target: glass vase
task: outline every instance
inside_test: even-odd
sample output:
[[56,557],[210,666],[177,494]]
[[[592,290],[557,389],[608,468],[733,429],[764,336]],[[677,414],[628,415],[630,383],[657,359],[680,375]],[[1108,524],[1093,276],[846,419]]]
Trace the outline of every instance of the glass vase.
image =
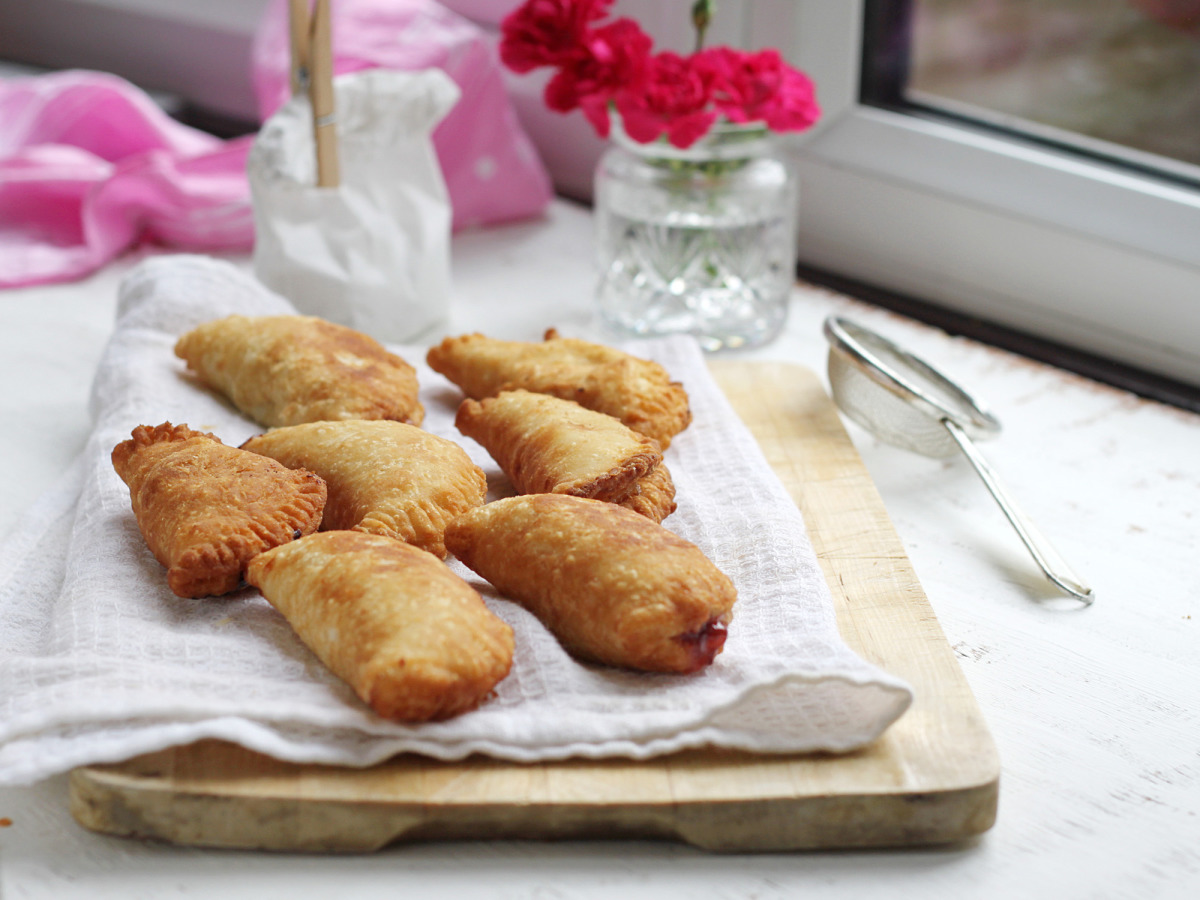
[[761,125],[717,125],[695,145],[683,150],[660,141],[642,145],[629,139],[614,121],[612,143],[599,161],[595,177],[594,212],[599,279],[597,299],[600,318],[607,328],[623,336],[654,336],[678,333],[693,334],[706,351],[760,346],[778,335],[785,322],[791,287],[795,281],[797,194],[796,178],[773,134]]

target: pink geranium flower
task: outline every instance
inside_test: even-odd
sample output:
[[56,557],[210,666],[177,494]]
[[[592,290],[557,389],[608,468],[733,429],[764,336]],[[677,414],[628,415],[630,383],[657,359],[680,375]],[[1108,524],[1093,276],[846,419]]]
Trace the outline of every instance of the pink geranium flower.
[[783,81],[782,60],[777,51],[769,50],[748,54],[723,46],[703,51],[715,76],[714,106],[732,122],[744,122],[762,120],[767,107],[773,102]]
[[652,41],[633,20],[623,18],[589,32],[580,46],[577,55],[558,72],[547,85],[545,95],[547,105],[556,111],[568,112],[579,106],[600,135],[607,136],[610,127],[608,111],[609,103],[619,91],[635,89],[644,82]]
[[819,120],[821,111],[815,96],[815,87],[811,79],[803,72],[785,67],[782,77],[782,81],[775,99],[766,105],[764,120],[769,128],[775,131],[800,131],[809,128]]
[[688,147],[705,134],[716,119],[716,113],[710,106],[715,72],[702,56],[684,57],[668,51],[652,57],[646,69],[645,77],[636,90],[624,90],[617,95],[615,105],[620,114],[625,131],[633,140],[643,143],[650,142],[665,134],[670,143],[681,148]]
[[515,72],[527,72],[542,66],[557,66],[571,63],[578,54],[591,24],[606,15],[614,0],[529,0],[505,17],[501,25],[502,35],[500,50],[502,61]]
[[[502,22],[501,60],[514,71],[523,72],[546,66],[558,69],[546,86],[545,99],[549,108],[566,113],[579,108],[600,135],[609,135],[611,108],[620,112],[627,135],[643,144],[664,137],[673,145],[685,148],[704,136],[719,117],[734,123],[760,122],[773,131],[795,131],[810,127],[820,116],[813,84],[804,73],[789,66],[774,48],[750,52],[720,46],[684,56],[668,51],[652,54],[653,44],[636,23],[626,17],[601,25],[614,0],[527,0]],[[707,6],[695,23],[701,32],[708,26]]]
[[780,131],[796,131],[808,128],[818,120],[821,111],[815,99],[815,88],[807,75],[787,65],[776,50],[768,49],[753,53],[746,53],[726,47],[717,47],[704,52],[715,73],[714,106],[732,122],[764,121],[769,129]]

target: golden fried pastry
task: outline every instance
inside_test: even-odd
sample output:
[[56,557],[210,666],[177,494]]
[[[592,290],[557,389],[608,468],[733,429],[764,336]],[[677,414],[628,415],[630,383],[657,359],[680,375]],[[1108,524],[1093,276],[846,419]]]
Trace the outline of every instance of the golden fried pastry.
[[174,351],[203,382],[224,394],[238,409],[267,428],[323,420],[384,419],[421,424],[425,413],[419,401],[415,368],[367,335],[349,328],[314,317],[294,315],[248,317],[235,315],[206,323],[181,336]]
[[324,482],[311,472],[290,469],[273,460],[226,445],[212,435],[167,422],[156,427],[140,426],[133,430],[131,438],[118,444],[112,452],[113,467],[130,489],[132,507],[141,533],[157,560],[168,569],[167,584],[177,596],[192,598],[228,593],[240,586],[246,564],[258,553],[318,530],[327,494]]
[[241,448],[278,460],[288,467],[306,469],[320,475],[328,486],[328,498],[321,530],[354,530],[396,538],[444,558],[447,554],[441,538],[446,524],[457,515],[483,503],[487,492],[487,478],[459,445],[409,424],[379,420],[351,420],[309,423],[275,429],[246,441]]
[[541,344],[492,339],[478,333],[447,338],[427,352],[428,365],[457,385],[472,399],[491,397],[505,390],[523,389],[574,401],[587,408],[611,415],[635,431],[655,439],[665,451],[673,437],[690,424],[691,416],[686,390],[658,364],[606,346],[577,339],[559,337],[556,331],[550,328]]
[[252,561],[246,577],[286,619],[300,638],[332,672],[349,684],[364,702],[384,718],[410,722],[443,719],[468,711],[481,703],[510,671],[514,646],[512,629],[487,609],[478,593],[431,554],[391,538],[348,531],[331,531],[313,535],[261,554]]
[[559,494],[534,494],[493,501],[452,521],[445,534],[445,545],[459,560],[538,618],[573,655],[611,665],[652,671],[690,673],[706,667],[723,647],[737,592],[731,582],[696,546],[646,518],[614,504]]
[[626,427],[615,418],[550,395],[520,390],[503,392],[481,401],[467,399],[460,405],[455,424],[461,432],[479,442],[497,462],[519,493],[562,493],[608,501],[619,500],[631,493],[636,482],[661,463],[662,455],[657,442]]
[[616,503],[658,523],[660,523],[677,509],[674,483],[665,464],[661,464],[636,482],[632,491]]

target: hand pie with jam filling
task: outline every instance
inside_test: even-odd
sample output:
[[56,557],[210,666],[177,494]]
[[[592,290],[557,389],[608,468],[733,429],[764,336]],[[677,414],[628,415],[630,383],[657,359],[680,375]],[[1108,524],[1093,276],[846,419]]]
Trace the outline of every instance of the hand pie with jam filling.
[[322,420],[385,419],[421,425],[425,412],[419,401],[415,368],[364,333],[316,317],[291,315],[245,317],[236,314],[203,324],[179,337],[174,351],[204,383],[225,395],[241,412],[268,428]]
[[523,389],[575,401],[584,407],[613,416],[633,430],[657,440],[662,450],[692,421],[688,397],[682,385],[672,381],[663,366],[604,345],[560,336],[550,328],[541,343],[498,340],[476,333],[447,338],[427,352],[427,363],[474,399],[488,398],[506,390]]
[[461,562],[537,617],[573,656],[610,665],[657,672],[691,673],[705,668],[722,649],[737,593],[731,581],[694,545],[639,514],[610,503],[559,494],[533,494],[494,501],[456,518],[445,531],[445,545]]
[[258,555],[250,564],[246,577],[285,618],[302,641],[377,714],[393,721],[412,722],[445,719],[473,709],[486,699],[511,668],[514,643],[512,629],[489,610],[478,593],[432,554],[391,538],[350,531],[326,531]]
[[519,390],[507,391],[481,401],[467,399],[460,405],[455,422],[459,431],[481,443],[521,493],[563,493],[608,501],[628,494],[636,480],[649,472],[663,460],[657,442],[628,428],[614,418],[549,395]]
[[117,444],[112,453],[113,467],[129,488],[134,515],[144,539],[157,560],[167,568],[167,584],[177,596],[192,598],[228,593],[240,587],[245,566],[257,553],[318,530],[327,496],[325,483],[312,472],[287,468],[279,462],[224,444],[212,435],[167,422],[155,427],[137,426],[130,439]]
[[241,448],[278,460],[286,466],[312,471],[325,480],[329,492],[321,530],[353,530],[393,537],[444,558],[447,554],[441,538],[446,524],[457,515],[483,503],[487,492],[487,478],[458,444],[409,424],[380,420],[349,420],[309,423],[278,428],[247,440]]

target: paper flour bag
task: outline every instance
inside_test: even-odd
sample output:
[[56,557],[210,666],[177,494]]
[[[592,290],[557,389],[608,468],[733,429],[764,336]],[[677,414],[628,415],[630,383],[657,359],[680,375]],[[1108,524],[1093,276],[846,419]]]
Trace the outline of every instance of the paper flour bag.
[[296,95],[264,124],[252,147],[247,164],[256,228],[254,267],[259,281],[291,301],[301,313],[318,316],[361,330],[384,342],[406,342],[441,323],[449,313],[449,252],[452,212],[443,176],[431,142],[431,132],[458,100],[460,90],[441,70],[415,72],[372,70],[340,76],[334,80],[340,180],[337,187],[316,187],[316,166],[311,109],[307,96]]

